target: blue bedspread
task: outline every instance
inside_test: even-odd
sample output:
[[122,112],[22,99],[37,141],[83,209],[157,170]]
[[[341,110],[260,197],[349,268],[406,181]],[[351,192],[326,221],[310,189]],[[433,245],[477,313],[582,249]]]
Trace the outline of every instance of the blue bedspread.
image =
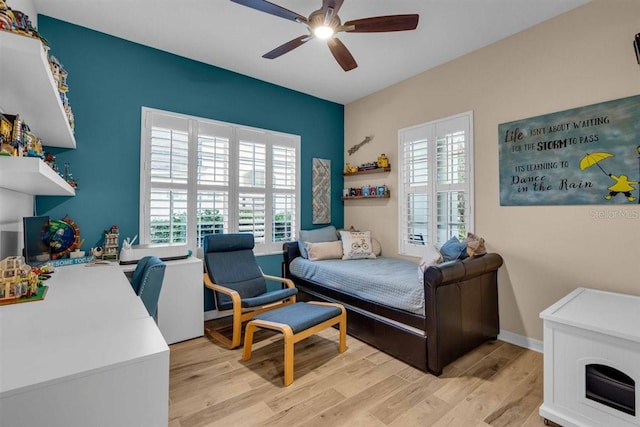
[[358,296],[363,299],[393,307],[418,314],[424,314],[424,292],[423,287],[418,280],[418,265],[410,261],[398,259],[379,257],[375,259],[310,261],[297,256],[290,264],[290,272],[299,277]]

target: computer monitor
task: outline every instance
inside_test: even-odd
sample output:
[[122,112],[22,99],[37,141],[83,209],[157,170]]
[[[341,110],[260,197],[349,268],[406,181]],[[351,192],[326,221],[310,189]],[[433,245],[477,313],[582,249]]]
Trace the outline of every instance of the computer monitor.
[[31,266],[38,266],[49,261],[51,257],[49,226],[49,216],[37,216],[33,217],[23,217],[24,255],[26,263]]

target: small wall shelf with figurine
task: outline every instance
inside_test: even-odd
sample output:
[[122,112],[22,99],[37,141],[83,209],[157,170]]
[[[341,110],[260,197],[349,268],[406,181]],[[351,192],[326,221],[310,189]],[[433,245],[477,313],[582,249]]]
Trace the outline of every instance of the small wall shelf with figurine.
[[391,165],[390,165],[386,167],[378,167],[367,169],[358,169],[357,171],[353,172],[345,172],[344,171],[343,176],[348,176],[364,174],[381,173],[390,172],[391,170]]
[[390,191],[388,190],[382,195],[364,195],[348,196],[344,196],[343,195],[342,200],[347,200],[366,199],[386,199],[390,198]]

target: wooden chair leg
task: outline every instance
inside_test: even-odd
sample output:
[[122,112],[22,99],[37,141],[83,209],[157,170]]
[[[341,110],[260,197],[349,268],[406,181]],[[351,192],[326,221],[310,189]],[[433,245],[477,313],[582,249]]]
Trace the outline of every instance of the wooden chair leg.
[[246,361],[251,359],[252,347],[253,338],[255,329],[255,325],[251,322],[249,322],[246,327],[245,334],[243,354],[242,361]]
[[290,328],[285,328],[281,331],[284,333],[284,385],[287,386],[293,382],[294,378],[294,347],[295,343],[293,334]]
[[230,348],[232,349],[237,347],[241,344],[242,324],[242,310],[239,304],[234,306],[233,313],[233,327],[231,344]]
[[346,328],[347,330],[346,314],[343,307],[343,311],[340,316],[339,327],[339,352],[341,353],[345,352],[347,348],[346,345]]

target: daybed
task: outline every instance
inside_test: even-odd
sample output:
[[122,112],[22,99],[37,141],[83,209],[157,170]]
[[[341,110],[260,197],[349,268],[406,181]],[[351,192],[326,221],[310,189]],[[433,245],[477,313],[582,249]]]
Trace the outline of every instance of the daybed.
[[[499,332],[498,298],[497,291],[497,271],[503,262],[499,254],[491,253],[476,257],[429,266],[424,273],[424,294],[426,299],[421,313],[396,308],[359,297],[344,289],[336,289],[311,280],[303,279],[291,273],[290,263],[300,255],[299,242],[289,242],[284,244],[283,276],[294,281],[299,291],[298,301],[316,300],[341,303],[346,307],[348,315],[347,333],[421,370],[440,375],[446,365],[488,340],[495,340]],[[345,260],[340,262],[357,263],[364,260]],[[414,266],[412,274],[417,275],[417,264],[409,263]]]

